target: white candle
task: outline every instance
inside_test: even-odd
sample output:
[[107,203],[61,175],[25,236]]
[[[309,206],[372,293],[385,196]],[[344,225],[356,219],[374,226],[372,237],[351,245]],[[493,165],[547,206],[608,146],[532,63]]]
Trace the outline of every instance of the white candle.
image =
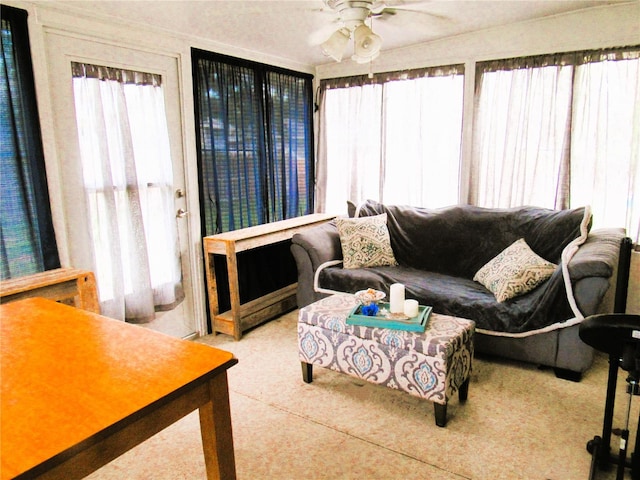
[[404,303],[404,314],[410,318],[417,317],[419,312],[419,305],[417,300],[410,299],[406,299]]
[[404,285],[399,283],[395,283],[390,286],[390,313],[404,313],[404,298],[405,294],[404,289]]

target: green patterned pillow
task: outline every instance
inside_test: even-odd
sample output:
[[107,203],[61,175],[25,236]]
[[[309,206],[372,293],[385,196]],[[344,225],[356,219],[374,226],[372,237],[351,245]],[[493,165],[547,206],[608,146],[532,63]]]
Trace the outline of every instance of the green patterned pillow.
[[545,260],[532,251],[524,239],[519,239],[478,270],[473,279],[483,285],[495,295],[497,302],[502,302],[528,292],[547,280],[553,273],[557,266]]
[[390,237],[386,223],[387,213],[378,215],[359,218],[337,218],[336,223],[339,233],[343,256],[343,265],[346,269],[381,266],[396,266],[397,262],[390,244]]

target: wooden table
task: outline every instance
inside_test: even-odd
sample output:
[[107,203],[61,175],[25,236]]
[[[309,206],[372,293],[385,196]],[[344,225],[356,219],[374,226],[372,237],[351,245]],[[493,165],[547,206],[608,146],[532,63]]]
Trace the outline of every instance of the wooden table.
[[0,306],[1,429],[0,436],[0,478],[78,479],[87,475],[163,429],[197,408],[199,412],[207,475],[208,479],[235,479],[235,465],[226,370],[238,362],[231,353],[204,345],[174,338],[42,298],[29,298]]
[[95,277],[92,271],[69,268],[60,268],[16,278],[0,281],[0,303],[5,303],[29,297],[42,297],[71,304],[79,308],[100,314],[100,308]]
[[[332,220],[337,215],[318,213],[293,218],[204,237],[203,242],[211,322],[213,331],[233,335],[236,340],[240,340],[243,331],[289,310],[295,307],[296,283],[277,290],[245,304],[240,304],[240,296],[237,265],[237,253],[255,248],[273,244],[291,239],[294,234]],[[214,254],[225,255],[227,264],[230,299],[230,311],[219,312],[218,292],[215,271],[212,265]]]

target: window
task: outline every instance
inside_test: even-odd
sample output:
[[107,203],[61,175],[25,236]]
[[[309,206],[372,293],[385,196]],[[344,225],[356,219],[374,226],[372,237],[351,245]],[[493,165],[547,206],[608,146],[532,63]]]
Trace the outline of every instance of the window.
[[2,193],[0,197],[0,279],[6,279],[22,276],[60,267],[51,215],[45,169],[28,36],[26,11],[20,10],[3,5],[1,9],[0,105],[0,188]]
[[640,50],[636,48],[591,52],[583,52],[478,63],[476,93],[477,110],[475,119],[470,203],[488,207],[507,207],[525,204],[533,204],[550,208],[567,208],[591,205],[595,227],[626,227],[628,235],[638,241],[640,222]]
[[417,205],[434,208],[459,202],[459,190],[464,78],[462,65],[376,75],[372,78],[356,77],[321,81],[320,133],[318,161],[318,204],[320,211],[345,212],[347,200],[356,203],[369,199],[388,203]]
[[571,146],[571,204],[577,206],[590,203],[594,217],[594,226],[614,227],[625,226],[628,234],[638,245],[640,232],[640,50],[633,52],[612,52],[585,58],[577,66],[574,84],[573,123]]
[[[312,76],[194,49],[192,57],[201,205],[202,232],[205,236],[309,214],[314,210],[313,118]],[[297,267],[290,254],[290,241],[241,253],[237,256],[241,304],[296,282]],[[218,300],[221,311],[230,307],[226,286],[226,265],[223,258],[215,258],[215,268],[218,279]]]
[[507,207],[523,205],[533,205],[549,208],[568,208],[568,192],[564,186],[568,184],[568,169],[569,153],[567,132],[570,128],[571,88],[573,68],[561,61],[554,64],[543,60],[517,64],[506,61],[491,62],[482,66],[482,74],[476,87],[478,93],[473,144],[474,159],[471,191],[473,195],[470,204],[489,207]]
[[299,216],[313,211],[313,154],[311,76],[283,70],[261,64],[244,61],[194,49],[192,54],[200,179],[201,185],[201,214],[205,235],[213,234]]

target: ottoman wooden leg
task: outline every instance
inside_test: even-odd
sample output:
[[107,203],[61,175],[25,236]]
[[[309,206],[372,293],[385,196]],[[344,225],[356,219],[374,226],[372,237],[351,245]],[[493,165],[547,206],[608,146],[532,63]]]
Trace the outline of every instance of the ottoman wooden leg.
[[468,396],[469,384],[470,378],[467,378],[464,383],[460,386],[458,394],[460,403],[461,402],[465,402],[467,400]]
[[446,427],[447,417],[447,404],[442,404],[434,403],[435,418],[435,422],[437,426],[442,427]]
[[313,365],[305,362],[301,362],[303,381],[306,383],[311,383],[313,378]]

